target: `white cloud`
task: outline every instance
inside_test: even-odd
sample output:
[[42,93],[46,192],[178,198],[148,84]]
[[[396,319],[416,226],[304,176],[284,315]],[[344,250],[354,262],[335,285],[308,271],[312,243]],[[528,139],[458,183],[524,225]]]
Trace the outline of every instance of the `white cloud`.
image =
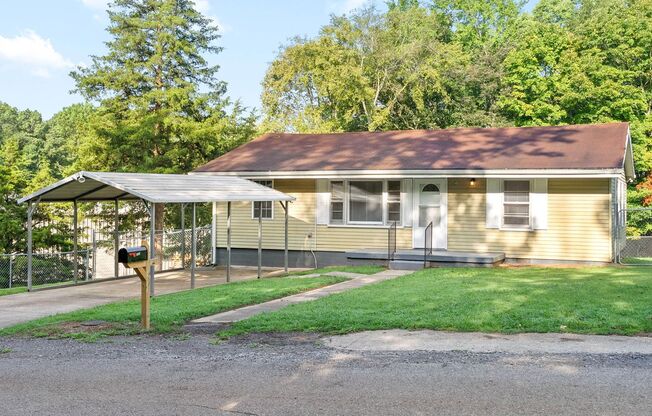
[[86,6],[90,8],[102,10],[106,10],[108,6],[108,4],[110,0],[81,0],[82,3]]
[[221,22],[219,18],[211,13],[211,6],[208,0],[194,0],[196,10],[203,14],[205,16],[213,21],[218,27],[220,32],[223,33],[230,31],[231,27]]
[[197,10],[198,11],[203,14],[208,14],[210,9],[210,4],[208,0],[194,0],[195,6]]
[[72,62],[63,57],[60,53],[55,50],[50,39],[41,38],[38,34],[31,30],[28,30],[23,34],[12,38],[0,36],[0,60],[28,67],[33,74],[42,77],[48,77],[51,70],[60,70],[70,68],[73,66]]
[[335,10],[341,13],[348,13],[356,9],[358,9],[366,5],[369,0],[344,0],[343,2],[339,2],[333,6]]

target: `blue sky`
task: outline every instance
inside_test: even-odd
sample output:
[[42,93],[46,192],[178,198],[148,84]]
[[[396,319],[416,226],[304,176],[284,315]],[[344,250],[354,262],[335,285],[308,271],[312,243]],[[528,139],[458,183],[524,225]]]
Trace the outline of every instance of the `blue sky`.
[[[81,97],[68,93],[75,86],[68,74],[75,66],[90,63],[89,54],[101,55],[105,50],[103,43],[108,39],[105,29],[108,22],[105,11],[107,0],[22,0],[4,2],[0,16],[0,100],[20,109],[30,108],[40,111],[46,119],[65,106],[82,101]],[[246,106],[260,108],[260,85],[269,62],[274,58],[280,46],[296,35],[314,36],[322,25],[328,23],[331,14],[345,13],[365,4],[372,3],[382,7],[383,0],[195,0],[200,10],[217,21],[223,32],[219,43],[225,50],[210,61],[221,66],[219,77],[228,83],[228,95],[235,99],[239,97]]]

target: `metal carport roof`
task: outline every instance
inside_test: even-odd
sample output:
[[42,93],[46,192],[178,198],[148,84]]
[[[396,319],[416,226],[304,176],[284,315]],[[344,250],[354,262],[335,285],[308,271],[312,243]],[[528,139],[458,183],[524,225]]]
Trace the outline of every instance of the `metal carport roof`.
[[18,203],[37,201],[46,202],[136,200],[143,200],[153,203],[190,203],[248,201],[293,201],[295,198],[278,191],[239,177],[227,176],[135,173],[99,172],[81,171],[37,191],[20,199]]

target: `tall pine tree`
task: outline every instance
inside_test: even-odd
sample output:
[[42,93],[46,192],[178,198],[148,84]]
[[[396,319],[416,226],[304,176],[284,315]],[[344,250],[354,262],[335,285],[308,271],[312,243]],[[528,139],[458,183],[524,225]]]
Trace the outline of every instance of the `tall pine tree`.
[[[83,144],[80,154],[80,168],[104,170],[156,172],[182,172],[187,171],[245,141],[254,133],[253,115],[243,115],[243,110],[237,102],[233,106],[225,96],[226,85],[215,77],[219,67],[208,63],[205,55],[218,53],[222,50],[216,43],[220,36],[218,28],[212,20],[198,13],[192,0],[114,0],[108,11],[110,22],[108,29],[111,38],[106,44],[108,51],[104,56],[92,56],[92,64],[88,67],[80,67],[71,74],[76,83],[76,91],[98,106],[91,123],[94,136]],[[157,229],[163,228],[163,218],[157,214]]]

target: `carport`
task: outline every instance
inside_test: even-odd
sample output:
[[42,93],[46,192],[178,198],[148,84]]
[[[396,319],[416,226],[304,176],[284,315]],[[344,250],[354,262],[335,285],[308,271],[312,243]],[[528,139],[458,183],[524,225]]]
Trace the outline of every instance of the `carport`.
[[[119,266],[117,253],[119,249],[119,215],[120,201],[142,201],[147,209],[150,221],[148,258],[150,262],[156,258],[155,227],[156,204],[192,204],[190,280],[191,289],[195,287],[196,252],[196,204],[212,203],[211,250],[215,264],[217,215],[217,204],[225,202],[227,206],[226,233],[227,254],[226,267],[226,280],[230,282],[231,268],[231,202],[279,202],[285,211],[284,242],[285,240],[284,267],[288,272],[288,218],[289,204],[294,198],[278,191],[245,179],[229,176],[100,172],[92,172],[80,171],[49,186],[43,188],[19,200],[18,203],[28,203],[27,234],[28,257],[27,266],[28,290],[32,289],[33,233],[33,214],[38,205],[45,202],[52,203],[71,202],[73,206],[73,247],[75,265],[78,261],[78,202],[114,202],[114,264],[116,277],[118,276]],[[261,277],[262,255],[262,216],[258,215],[258,277]],[[154,295],[154,267],[150,267],[150,295]],[[75,281],[79,272],[75,267]]]

